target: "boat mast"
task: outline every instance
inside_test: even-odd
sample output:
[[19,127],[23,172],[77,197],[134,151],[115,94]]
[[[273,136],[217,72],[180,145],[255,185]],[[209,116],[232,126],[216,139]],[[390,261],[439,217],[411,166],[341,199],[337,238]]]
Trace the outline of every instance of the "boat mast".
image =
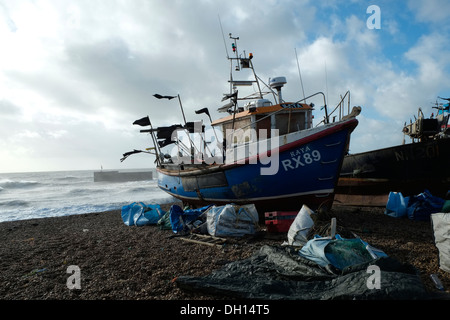
[[[264,97],[255,71],[252,62],[253,55],[251,52],[247,58],[244,50],[244,57],[240,56],[238,51],[237,40],[239,40],[239,37],[233,37],[231,33],[229,33],[229,38],[233,40],[232,45],[232,50],[236,57],[229,57],[227,53],[227,57],[230,61],[230,94],[232,94],[236,91],[235,86],[251,86],[256,83],[258,90],[258,97],[260,98]],[[233,71],[241,71],[241,69],[247,69],[245,68],[251,69],[253,74],[254,80],[233,80]],[[247,97],[243,98],[237,99],[238,100],[250,99]],[[232,66],[234,61],[236,61],[236,66]],[[250,98],[254,100],[254,96]]]

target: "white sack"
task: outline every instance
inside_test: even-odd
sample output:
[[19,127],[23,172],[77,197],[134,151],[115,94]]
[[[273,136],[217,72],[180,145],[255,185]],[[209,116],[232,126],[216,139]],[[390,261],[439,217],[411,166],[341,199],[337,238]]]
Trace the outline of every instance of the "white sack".
[[314,213],[310,208],[305,205],[303,205],[301,209],[292,223],[289,229],[288,234],[288,244],[294,246],[302,246],[306,244],[308,240],[307,236],[310,230],[314,225],[314,223],[310,215]]
[[431,220],[434,232],[435,244],[439,251],[439,260],[440,268],[446,272],[450,272],[450,213],[435,213],[431,215]]

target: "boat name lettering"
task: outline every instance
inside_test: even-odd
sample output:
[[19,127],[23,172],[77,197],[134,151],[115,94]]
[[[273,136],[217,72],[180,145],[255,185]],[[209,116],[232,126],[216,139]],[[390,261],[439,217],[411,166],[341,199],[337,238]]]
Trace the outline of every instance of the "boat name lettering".
[[290,152],[291,157],[293,158],[297,156],[306,153],[304,152],[309,152],[312,150],[308,147],[310,146],[305,146],[307,147],[302,147]]
[[430,159],[439,156],[439,150],[438,145],[430,145],[428,146],[415,148],[413,151],[412,149],[408,150],[403,150],[395,151],[395,157],[397,162],[404,161],[419,159]]
[[301,108],[303,107],[301,103],[285,103],[280,105],[283,108]]
[[[296,150],[290,153],[292,158],[283,160],[281,162],[285,171],[297,169],[298,167],[302,167],[306,165],[309,165],[313,163],[321,160],[321,155],[319,151],[317,150],[313,150],[310,152],[306,152],[300,153],[298,148],[297,152]],[[310,149],[307,146],[308,150]]]

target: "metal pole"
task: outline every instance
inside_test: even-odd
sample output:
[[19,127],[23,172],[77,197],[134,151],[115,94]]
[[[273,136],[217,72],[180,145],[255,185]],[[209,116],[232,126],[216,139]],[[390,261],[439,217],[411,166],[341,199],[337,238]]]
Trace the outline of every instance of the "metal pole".
[[183,117],[185,125],[187,124],[184,112],[181,101],[180,96],[179,94],[177,95],[178,97],[179,102]]
[[150,133],[152,137],[152,139],[155,149],[157,165],[160,166],[161,166],[161,161],[160,157],[161,151],[159,147],[159,145],[155,136],[154,137],[154,132],[153,127],[149,118],[150,129]]

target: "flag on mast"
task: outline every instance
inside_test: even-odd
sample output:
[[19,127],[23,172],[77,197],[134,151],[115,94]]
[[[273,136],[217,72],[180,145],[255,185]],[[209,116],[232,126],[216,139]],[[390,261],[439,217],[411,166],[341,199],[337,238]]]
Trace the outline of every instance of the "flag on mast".
[[153,96],[157,98],[158,99],[166,99],[170,100],[177,97],[178,96],[163,96],[159,94],[154,94]]
[[144,117],[140,119],[134,121],[133,124],[134,125],[145,126],[149,126],[150,124],[150,120],[148,116],[147,116],[145,117]]

